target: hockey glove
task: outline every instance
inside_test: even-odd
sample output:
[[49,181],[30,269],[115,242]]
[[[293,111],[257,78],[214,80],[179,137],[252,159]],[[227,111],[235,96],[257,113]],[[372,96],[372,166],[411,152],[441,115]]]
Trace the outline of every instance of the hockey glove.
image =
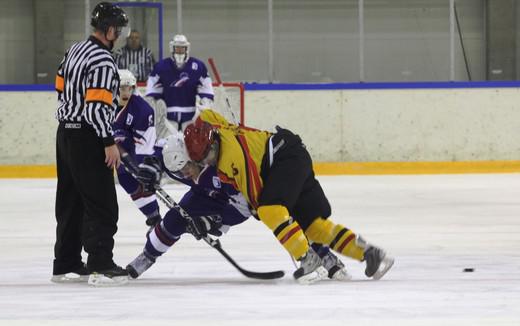
[[143,163],[139,164],[139,169],[136,176],[137,180],[144,186],[144,190],[147,191],[155,192],[155,185],[158,185],[160,181],[162,173],[161,165],[158,158],[154,156],[146,156],[143,161]]
[[187,227],[187,231],[193,234],[197,240],[199,240],[204,237],[206,237],[208,233],[216,236],[220,236],[223,234],[220,229],[222,226],[222,217],[219,215],[211,215],[207,216],[198,216],[192,217],[191,221],[189,221]]

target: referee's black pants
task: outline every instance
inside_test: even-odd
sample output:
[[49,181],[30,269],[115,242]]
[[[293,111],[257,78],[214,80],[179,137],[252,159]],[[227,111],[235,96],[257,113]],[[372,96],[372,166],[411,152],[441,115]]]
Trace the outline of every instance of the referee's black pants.
[[87,266],[90,271],[100,271],[114,266],[113,259],[114,235],[117,231],[118,207],[113,172],[105,163],[104,144],[91,127],[85,124],[67,123],[62,122],[58,128],[56,146],[57,168],[57,186],[55,212],[57,222],[56,241],[54,249],[55,257],[53,267],[53,274],[63,274],[73,271],[82,266],[81,253],[82,247],[88,254]]

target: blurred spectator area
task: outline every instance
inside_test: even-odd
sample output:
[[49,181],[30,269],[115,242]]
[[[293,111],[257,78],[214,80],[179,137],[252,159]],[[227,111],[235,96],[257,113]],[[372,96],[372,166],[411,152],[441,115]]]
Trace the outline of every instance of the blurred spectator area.
[[[131,27],[141,31],[143,45],[151,49],[156,59],[168,55],[168,41],[176,32],[186,34],[192,45],[191,54],[202,59],[216,58],[225,81],[306,83],[327,82],[386,81],[433,81],[458,80],[505,80],[514,80],[520,75],[519,58],[520,25],[516,18],[520,13],[519,0],[456,0],[457,20],[453,37],[454,66],[451,65],[450,0],[217,0],[172,1],[163,1],[163,29],[162,54],[160,50],[157,12],[153,9],[125,8],[131,19]],[[76,41],[84,39],[88,31],[86,8],[90,10],[99,1],[71,0],[0,0],[0,84],[52,84],[57,66],[66,48]],[[360,11],[363,30],[360,34]],[[359,3],[364,3],[363,10],[359,10]]]

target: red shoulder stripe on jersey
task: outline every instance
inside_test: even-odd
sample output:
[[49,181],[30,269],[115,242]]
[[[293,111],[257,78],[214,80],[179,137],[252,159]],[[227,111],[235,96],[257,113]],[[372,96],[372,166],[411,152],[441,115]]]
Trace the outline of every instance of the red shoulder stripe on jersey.
[[255,207],[258,207],[257,197],[260,193],[262,189],[261,179],[256,166],[251,156],[245,137],[242,135],[237,135],[236,137],[240,145],[243,152],[246,164],[247,185],[249,198],[251,200],[251,204]]

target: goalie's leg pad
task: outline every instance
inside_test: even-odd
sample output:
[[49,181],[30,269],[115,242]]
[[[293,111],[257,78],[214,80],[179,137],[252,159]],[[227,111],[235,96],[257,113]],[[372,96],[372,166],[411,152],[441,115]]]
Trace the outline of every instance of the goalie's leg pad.
[[313,222],[307,229],[305,233],[310,240],[314,242],[326,244],[332,249],[344,255],[360,261],[362,261],[364,257],[364,249],[355,242],[356,236],[354,232],[339,224],[334,223],[328,219],[318,218],[313,221]]
[[260,220],[270,228],[278,240],[291,255],[294,259],[298,259],[305,255],[309,249],[308,241],[298,223],[290,218],[289,213],[286,207],[279,205],[270,205],[268,206],[260,206],[257,211]]

